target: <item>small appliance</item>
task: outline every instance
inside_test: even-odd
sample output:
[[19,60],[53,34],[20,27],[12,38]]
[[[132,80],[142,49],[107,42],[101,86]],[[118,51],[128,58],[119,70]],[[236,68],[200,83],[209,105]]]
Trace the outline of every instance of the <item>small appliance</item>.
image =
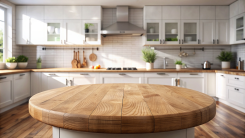
[[202,69],[205,70],[210,70],[211,68],[212,63],[208,62],[210,61],[205,61],[202,65]]

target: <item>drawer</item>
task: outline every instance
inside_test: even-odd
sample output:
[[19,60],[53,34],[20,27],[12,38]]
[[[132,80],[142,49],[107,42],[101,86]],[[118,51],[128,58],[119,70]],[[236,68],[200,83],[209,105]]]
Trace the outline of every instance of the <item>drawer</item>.
[[244,76],[229,75],[227,75],[227,85],[238,87],[245,88],[244,83],[245,85],[245,81]]
[[166,77],[177,78],[177,73],[168,73],[162,72],[159,72],[155,73],[145,73],[145,77]]
[[14,79],[16,80],[17,79],[21,79],[30,78],[30,73],[28,72],[26,73],[24,73],[14,74]]
[[42,73],[46,76],[57,77],[68,77],[69,75],[69,73],[62,73],[52,72],[48,72],[46,73]]
[[119,73],[102,73],[101,72],[100,77],[123,77],[121,78],[128,77],[144,77],[144,74],[142,73],[133,73],[121,72]]
[[94,77],[99,76],[99,73],[83,72],[79,73],[71,73],[70,72],[69,77],[80,77],[84,78],[89,77]]
[[4,76],[0,76],[0,82],[8,81],[13,80],[13,75],[2,75]]
[[229,102],[238,106],[245,108],[245,89],[242,89],[237,87],[227,86],[227,98],[228,102]]
[[204,73],[178,73],[178,77],[204,77]]

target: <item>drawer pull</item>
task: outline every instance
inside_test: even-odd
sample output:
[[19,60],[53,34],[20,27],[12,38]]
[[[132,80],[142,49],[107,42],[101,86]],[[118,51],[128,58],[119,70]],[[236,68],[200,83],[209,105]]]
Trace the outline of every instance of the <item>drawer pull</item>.
[[167,75],[164,73],[156,73],[159,75]]
[[24,76],[26,74],[20,74],[20,76]]
[[127,74],[121,73],[118,75],[125,75]]
[[197,75],[199,74],[190,73],[190,75]]
[[240,79],[235,77],[235,79],[239,80]]
[[2,79],[6,79],[8,77],[0,77],[0,81]]
[[238,91],[240,90],[236,88],[235,88],[234,89]]
[[82,75],[90,75],[88,74],[79,74]]
[[67,82],[68,80],[66,78],[66,87],[68,83]]
[[57,75],[55,74],[48,74],[51,76]]

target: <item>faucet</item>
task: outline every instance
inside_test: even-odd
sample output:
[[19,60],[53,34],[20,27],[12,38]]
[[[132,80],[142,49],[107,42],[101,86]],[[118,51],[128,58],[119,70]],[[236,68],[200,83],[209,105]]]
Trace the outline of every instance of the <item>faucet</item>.
[[163,57],[163,69],[166,69],[167,63],[167,61],[166,57]]

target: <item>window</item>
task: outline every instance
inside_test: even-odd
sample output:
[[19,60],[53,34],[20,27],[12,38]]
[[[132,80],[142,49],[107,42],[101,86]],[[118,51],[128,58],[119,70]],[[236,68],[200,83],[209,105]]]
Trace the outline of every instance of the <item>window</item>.
[[1,7],[0,8],[0,62],[3,62],[4,58],[4,53],[5,49],[4,51],[5,45],[4,47],[5,41],[5,25],[6,27],[5,22],[5,16],[6,18],[5,13],[5,9]]

